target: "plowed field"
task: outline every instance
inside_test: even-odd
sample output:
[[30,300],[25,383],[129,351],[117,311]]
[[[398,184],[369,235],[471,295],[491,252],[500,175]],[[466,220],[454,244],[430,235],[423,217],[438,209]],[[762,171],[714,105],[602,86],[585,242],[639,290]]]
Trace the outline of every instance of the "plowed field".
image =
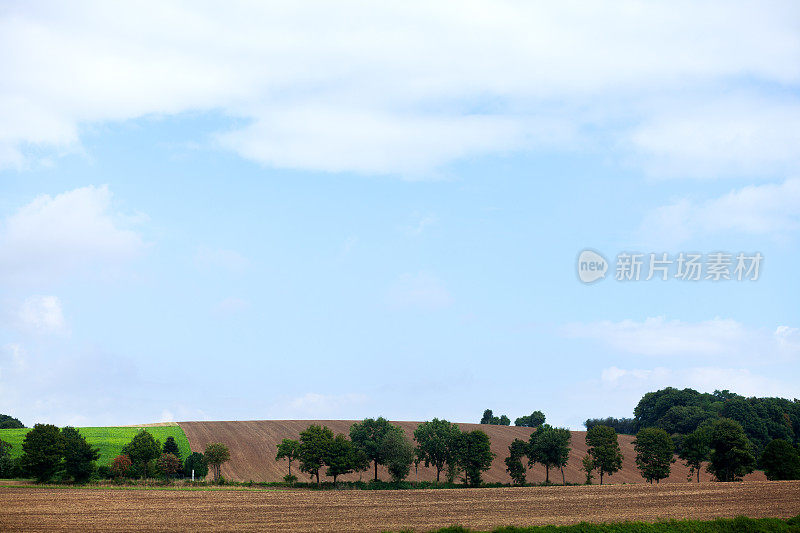
[[587,521],[655,520],[673,518],[707,519],[743,515],[754,517],[790,517],[800,513],[800,482],[746,482],[730,483],[595,486],[374,491],[264,491],[222,490],[212,491],[87,489],[16,487],[0,487],[0,531],[101,530],[308,531],[378,531],[408,528],[423,531],[455,524],[482,529],[505,525],[565,524]]

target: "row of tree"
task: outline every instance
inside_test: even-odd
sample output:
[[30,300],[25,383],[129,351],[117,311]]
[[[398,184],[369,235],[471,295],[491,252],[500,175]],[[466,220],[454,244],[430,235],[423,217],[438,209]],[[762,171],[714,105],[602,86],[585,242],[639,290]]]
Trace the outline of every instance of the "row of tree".
[[[539,427],[543,425],[545,421],[545,416],[543,412],[538,410],[529,415],[518,417],[515,421],[515,426],[526,427]],[[479,424],[498,425],[510,426],[510,418],[506,415],[501,415],[500,417],[494,416],[492,409],[485,409]]]
[[456,424],[437,419],[420,424],[414,432],[416,446],[406,439],[403,429],[380,417],[376,419],[369,418],[352,425],[348,437],[342,434],[336,435],[326,426],[312,425],[301,432],[299,440],[285,439],[277,446],[276,460],[287,459],[289,472],[285,478],[289,482],[297,479],[291,471],[293,461],[298,461],[302,472],[307,473],[319,483],[322,470],[336,482],[340,475],[367,470],[372,465],[374,472],[374,480],[378,481],[378,465],[386,466],[393,481],[401,481],[409,475],[412,463],[417,466],[421,463],[436,468],[439,482],[442,471],[446,471],[448,480],[453,481],[461,472],[468,484],[476,485],[481,483],[481,473],[490,468],[494,455],[491,451],[489,437],[482,431],[462,432]]

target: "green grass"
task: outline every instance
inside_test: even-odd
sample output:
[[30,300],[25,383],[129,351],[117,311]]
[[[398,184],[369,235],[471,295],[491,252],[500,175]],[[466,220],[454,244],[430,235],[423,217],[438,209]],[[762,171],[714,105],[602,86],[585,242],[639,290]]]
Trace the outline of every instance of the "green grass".
[[[141,428],[133,427],[88,427],[78,429],[88,442],[100,450],[100,458],[96,464],[101,465],[108,465],[116,456],[120,454],[123,446],[128,443]],[[183,460],[191,453],[188,441],[184,432],[179,426],[157,426],[144,428],[163,444],[167,437],[173,436],[178,446]],[[22,455],[22,443],[29,428],[22,429],[0,429],[0,440],[8,442],[13,446],[11,452],[12,458]]]

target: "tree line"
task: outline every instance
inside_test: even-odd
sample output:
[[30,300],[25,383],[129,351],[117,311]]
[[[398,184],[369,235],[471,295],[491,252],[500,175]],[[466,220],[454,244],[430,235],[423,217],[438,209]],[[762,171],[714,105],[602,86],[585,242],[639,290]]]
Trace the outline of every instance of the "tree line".
[[422,423],[415,429],[413,437],[416,445],[407,439],[402,428],[391,423],[382,417],[366,419],[351,426],[348,436],[342,434],[336,435],[328,426],[312,425],[300,433],[299,440],[284,439],[277,446],[276,460],[286,459],[288,463],[288,473],[283,479],[289,483],[297,480],[291,469],[294,461],[298,461],[300,471],[306,473],[319,483],[321,473],[331,477],[335,485],[340,475],[372,469],[374,473],[374,480],[378,482],[378,465],[385,465],[393,482],[401,482],[409,475],[412,463],[417,467],[423,463],[436,469],[438,483],[444,471],[448,481],[452,482],[462,473],[465,484],[478,485],[482,482],[481,474],[490,468],[495,455],[491,452],[489,436],[479,430],[464,432],[454,423],[437,419]]

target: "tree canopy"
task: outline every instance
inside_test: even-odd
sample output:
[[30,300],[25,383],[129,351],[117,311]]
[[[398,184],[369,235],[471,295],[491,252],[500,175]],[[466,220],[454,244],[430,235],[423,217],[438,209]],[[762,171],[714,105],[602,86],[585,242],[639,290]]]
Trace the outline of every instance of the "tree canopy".
[[651,483],[669,477],[671,466],[674,461],[674,444],[672,438],[665,430],[658,428],[644,428],[637,433],[636,438],[633,442],[636,453],[636,464],[643,478]]
[[598,425],[587,431],[585,439],[588,447],[588,452],[592,459],[592,463],[595,468],[599,470],[600,480],[600,484],[602,485],[605,474],[611,475],[621,469],[623,457],[618,442],[617,434],[614,429],[608,426]]
[[437,472],[436,481],[440,482],[440,474],[447,464],[455,463],[455,454],[456,442],[461,432],[458,426],[445,420],[434,419],[430,421],[421,423],[414,432],[414,437],[418,445],[419,454],[426,466],[434,465]]

